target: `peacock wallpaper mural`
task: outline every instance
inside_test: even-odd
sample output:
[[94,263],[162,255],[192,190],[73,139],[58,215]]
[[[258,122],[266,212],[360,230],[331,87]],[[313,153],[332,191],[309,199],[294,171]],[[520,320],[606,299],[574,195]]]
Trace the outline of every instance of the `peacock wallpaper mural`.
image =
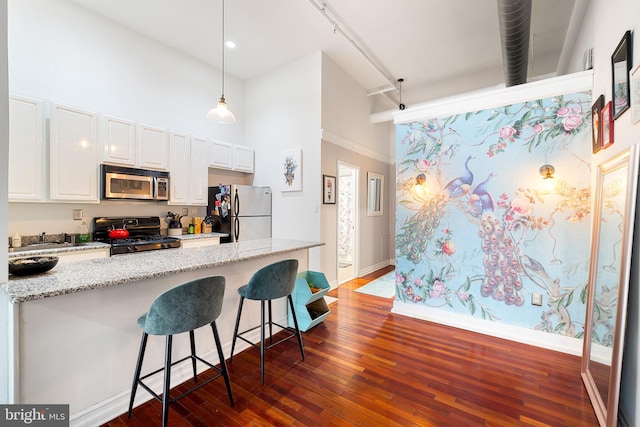
[[[583,336],[590,252],[591,92],[578,92],[477,111],[400,124],[396,128],[397,177],[396,182],[396,301],[547,332],[579,338]],[[554,178],[544,179],[539,170],[542,165],[554,165]],[[531,305],[533,293],[542,295],[542,306]]]

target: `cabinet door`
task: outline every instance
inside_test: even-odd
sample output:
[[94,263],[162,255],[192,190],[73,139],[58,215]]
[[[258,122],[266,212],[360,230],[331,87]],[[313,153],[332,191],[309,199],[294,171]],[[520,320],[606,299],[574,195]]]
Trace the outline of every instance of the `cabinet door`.
[[191,156],[190,179],[190,204],[197,205],[206,206],[208,202],[208,157],[210,145],[210,141],[206,139],[197,137],[191,137]]
[[167,131],[163,129],[147,125],[139,124],[138,143],[139,149],[138,151],[139,167],[143,168],[159,170],[169,170],[169,140]]
[[186,134],[171,132],[170,135],[170,197],[169,204],[181,204],[185,205],[189,203],[189,199],[190,193],[189,189],[190,185],[190,143],[189,138]]
[[8,201],[37,201],[42,200],[43,132],[43,113],[42,102],[38,100],[15,96],[9,96],[9,151],[8,174]]
[[131,121],[110,116],[103,116],[102,121],[102,140],[103,162],[113,164],[128,166],[135,166],[136,162],[136,136],[135,123]]
[[50,131],[50,200],[98,202],[98,166],[99,154],[97,136],[97,114],[90,112],[53,103],[51,108]]
[[250,173],[254,173],[254,151],[252,148],[238,145],[234,145],[234,170]]
[[233,144],[228,143],[214,140],[211,144],[210,156],[209,161],[209,166],[214,168],[227,169],[233,169]]

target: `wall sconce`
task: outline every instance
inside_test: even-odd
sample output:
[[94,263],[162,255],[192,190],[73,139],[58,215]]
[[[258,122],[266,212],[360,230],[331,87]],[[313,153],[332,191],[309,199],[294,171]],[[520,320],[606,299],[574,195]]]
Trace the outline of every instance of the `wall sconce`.
[[556,181],[553,175],[555,172],[555,167],[549,164],[545,164],[539,168],[539,173],[543,178],[543,182],[541,190],[547,194],[553,193],[555,189]]
[[411,192],[415,198],[423,200],[428,197],[429,193],[428,188],[426,184],[426,175],[423,173],[421,173],[416,176],[415,184],[411,187]]
[[555,173],[555,167],[549,164],[544,164],[546,165],[541,166],[539,170],[540,175],[543,176],[543,179],[552,179],[554,178],[553,174]]

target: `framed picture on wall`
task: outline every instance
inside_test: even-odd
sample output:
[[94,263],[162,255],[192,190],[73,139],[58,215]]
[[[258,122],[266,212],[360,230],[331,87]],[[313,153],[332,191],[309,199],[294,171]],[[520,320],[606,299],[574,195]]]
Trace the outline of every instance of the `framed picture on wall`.
[[592,151],[594,154],[599,151],[602,147],[601,117],[604,106],[604,95],[600,95],[593,105],[592,108]]
[[336,176],[323,175],[323,204],[336,204]]
[[611,57],[612,79],[612,118],[615,120],[630,107],[629,94],[630,96],[629,74],[632,64],[631,30],[626,32]]
[[631,106],[632,124],[640,123],[640,64],[630,73],[630,98]]
[[285,192],[294,191],[302,191],[302,149],[294,149],[281,152],[281,191]]
[[605,106],[602,111],[601,125],[602,133],[602,149],[606,148],[611,145],[614,141],[613,137],[614,133],[614,125],[612,113],[612,103],[610,100]]

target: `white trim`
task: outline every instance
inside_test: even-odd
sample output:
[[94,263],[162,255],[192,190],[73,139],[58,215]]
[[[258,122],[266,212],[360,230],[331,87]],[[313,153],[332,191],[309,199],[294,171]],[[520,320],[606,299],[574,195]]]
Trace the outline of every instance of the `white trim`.
[[465,315],[434,309],[427,309],[423,306],[394,301],[392,313],[429,321],[441,324],[510,340],[521,343],[569,354],[582,356],[582,340],[574,338],[531,329],[494,322]]
[[325,141],[350,150],[365,156],[385,163],[392,164],[392,159],[391,157],[375,151],[362,144],[356,142],[325,129],[321,129],[321,138]]
[[380,269],[393,264],[390,260],[386,260],[384,261],[383,261],[373,265],[366,268],[360,269],[358,273],[358,277],[362,277],[366,275],[370,274]]
[[589,70],[544,80],[505,88],[491,89],[486,91],[450,97],[419,105],[407,110],[394,112],[394,123],[397,124],[424,120],[429,118],[446,116],[475,111],[522,102],[529,100],[582,91],[591,90],[593,85],[593,71]]

